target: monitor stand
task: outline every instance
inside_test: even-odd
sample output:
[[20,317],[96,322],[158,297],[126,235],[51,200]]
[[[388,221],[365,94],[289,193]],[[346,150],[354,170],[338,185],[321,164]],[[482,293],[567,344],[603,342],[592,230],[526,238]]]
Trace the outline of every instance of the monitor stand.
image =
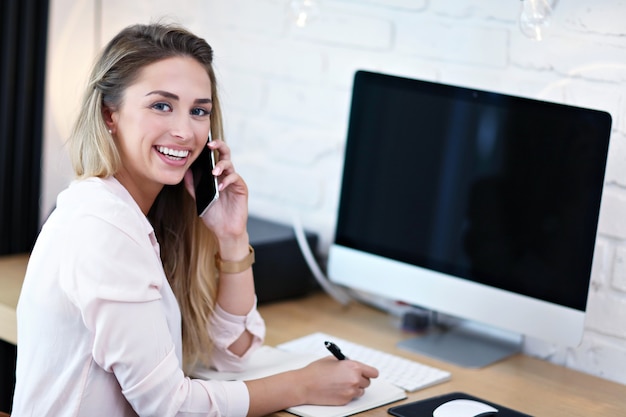
[[433,325],[426,334],[400,342],[397,346],[403,349],[423,354],[468,368],[481,368],[513,355],[521,351],[523,339],[522,335],[504,331],[488,326],[468,321],[463,321],[451,326]]

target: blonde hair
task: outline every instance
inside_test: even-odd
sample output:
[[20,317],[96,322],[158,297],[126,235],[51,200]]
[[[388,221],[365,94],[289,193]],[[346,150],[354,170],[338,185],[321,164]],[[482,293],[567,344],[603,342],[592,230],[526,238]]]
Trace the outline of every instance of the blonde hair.
[[[120,107],[126,88],[135,81],[144,67],[164,59],[176,56],[192,57],[205,67],[211,81],[212,95],[211,132],[213,137],[223,138],[222,118],[215,74],[212,66],[213,50],[205,40],[178,26],[158,23],[146,25],[135,25],[125,28],[106,45],[93,67],[82,103],[81,109],[68,142],[71,160],[77,178],[112,176],[120,169],[121,161],[116,145],[104,121],[104,110],[114,111]],[[212,344],[207,332],[210,316],[214,309],[217,284],[217,272],[214,262],[217,245],[216,239],[196,214],[194,202],[182,183],[175,185],[166,185],[156,199],[148,215],[160,244],[163,268],[181,308],[183,335],[183,356],[184,368],[187,372],[198,362],[206,363]]]

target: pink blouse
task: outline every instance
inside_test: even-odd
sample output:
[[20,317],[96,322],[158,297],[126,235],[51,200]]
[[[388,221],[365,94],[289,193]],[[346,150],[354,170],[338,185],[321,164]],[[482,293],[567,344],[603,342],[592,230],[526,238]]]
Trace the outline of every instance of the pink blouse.
[[[118,181],[111,177],[106,179],[93,178],[74,182],[59,195],[56,208],[42,229],[31,255],[17,309],[18,333],[17,377],[12,416],[107,416],[245,416],[249,406],[249,396],[245,383],[238,381],[205,381],[186,377],[182,370],[182,343],[180,310],[163,270],[159,255],[159,246],[152,227],[128,192]],[[263,342],[266,327],[255,306],[246,316],[235,316],[217,307],[207,330],[215,345],[210,360],[216,369],[234,371],[243,367],[249,354]],[[246,329],[255,336],[253,347],[242,357],[236,356],[227,349]]]

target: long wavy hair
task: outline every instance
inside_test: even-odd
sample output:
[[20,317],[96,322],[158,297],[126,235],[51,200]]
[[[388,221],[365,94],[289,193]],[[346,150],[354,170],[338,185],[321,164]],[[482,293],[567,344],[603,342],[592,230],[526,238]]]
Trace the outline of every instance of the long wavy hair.
[[[99,56],[92,70],[79,114],[68,142],[71,160],[77,178],[98,177],[107,177],[115,174],[121,166],[121,158],[103,117],[104,109],[116,110],[121,106],[125,89],[136,81],[142,68],[150,64],[172,57],[180,56],[191,57],[200,63],[206,70],[211,82],[212,95],[211,132],[213,137],[223,138],[222,117],[215,74],[212,66],[213,51],[206,41],[179,26],[168,24],[157,23],[146,25],[135,25],[125,28],[108,43]],[[216,238],[197,216],[194,202],[182,183],[175,185],[166,185],[156,199],[148,215],[160,245],[164,271],[176,297],[182,314],[183,344],[183,367],[187,373],[198,361],[206,364],[212,344],[207,332],[209,318],[214,309],[217,284],[217,272],[214,259],[217,248]]]

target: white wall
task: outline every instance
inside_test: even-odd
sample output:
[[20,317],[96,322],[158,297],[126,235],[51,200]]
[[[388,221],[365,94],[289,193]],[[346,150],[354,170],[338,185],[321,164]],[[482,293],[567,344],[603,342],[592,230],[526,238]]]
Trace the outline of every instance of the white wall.
[[56,194],[72,178],[62,144],[77,106],[78,95],[95,50],[125,25],[168,16],[206,38],[216,51],[216,64],[225,110],[227,138],[233,148],[236,166],[250,184],[250,213],[285,223],[295,211],[308,229],[316,231],[322,239],[320,250],[324,254],[333,235],[353,74],[356,69],[366,69],[610,111],[614,122],[588,311],[588,323],[582,346],[570,351],[529,341],[527,352],[567,366],[626,384],[626,163],[626,2],[619,0],[558,0],[549,34],[541,43],[524,38],[516,25],[520,0],[318,0],[321,14],[305,28],[295,27],[288,0],[134,0],[83,1],[51,0],[51,13],[44,172],[43,215],[52,208]]

